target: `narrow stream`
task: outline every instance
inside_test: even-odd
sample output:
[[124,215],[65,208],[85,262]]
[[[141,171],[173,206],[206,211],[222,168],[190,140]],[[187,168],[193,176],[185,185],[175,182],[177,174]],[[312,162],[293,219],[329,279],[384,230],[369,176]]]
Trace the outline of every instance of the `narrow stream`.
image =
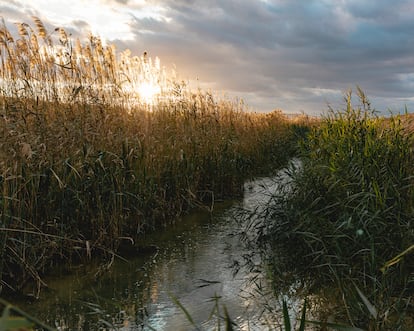
[[[158,251],[135,257],[126,261],[116,259],[110,269],[103,272],[99,277],[94,277],[99,270],[90,266],[80,266],[73,274],[57,276],[46,280],[50,288],[41,293],[41,298],[31,303],[24,303],[21,307],[30,314],[61,330],[196,330],[211,330],[217,328],[219,321],[214,309],[218,307],[220,316],[223,316],[225,306],[230,317],[240,330],[268,330],[268,319],[272,317],[264,311],[269,307],[269,302],[264,304],[265,296],[257,293],[265,290],[266,286],[264,278],[260,277],[254,282],[249,281],[255,275],[242,267],[236,275],[234,266],[243,259],[243,255],[248,253],[240,242],[237,231],[240,226],[235,219],[240,207],[255,208],[259,203],[268,198],[268,193],[276,189],[275,181],[270,178],[262,178],[245,184],[244,200],[229,202],[217,206],[213,214],[202,212],[194,213],[184,218],[164,231],[146,238],[147,242],[158,246]],[[192,323],[179,305],[183,306],[191,317]]]

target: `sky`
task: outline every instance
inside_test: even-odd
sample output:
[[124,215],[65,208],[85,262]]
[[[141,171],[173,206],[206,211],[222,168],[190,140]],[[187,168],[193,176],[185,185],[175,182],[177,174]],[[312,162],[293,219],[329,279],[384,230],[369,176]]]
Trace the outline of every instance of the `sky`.
[[130,49],[133,54],[140,55],[145,51],[152,57],[158,56],[166,68],[175,67],[181,78],[196,87],[213,91],[220,96],[243,99],[252,111],[266,112],[278,109],[288,113],[324,114],[329,106],[339,110],[344,107],[343,94],[350,89],[362,88],[376,110],[385,114],[403,112],[406,106],[409,112],[414,112],[414,1],[407,0],[275,0],[33,0],[0,0],[0,14],[10,31],[16,22],[25,22],[34,26],[32,16],[38,16],[48,28],[62,27],[74,37],[84,38],[90,33],[101,36],[107,43],[115,44],[118,50]]

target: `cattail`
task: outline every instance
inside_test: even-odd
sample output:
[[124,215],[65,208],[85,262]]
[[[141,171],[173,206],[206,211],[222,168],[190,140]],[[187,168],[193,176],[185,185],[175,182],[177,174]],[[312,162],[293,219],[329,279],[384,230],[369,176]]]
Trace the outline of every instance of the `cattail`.
[[64,46],[67,46],[69,41],[66,31],[62,28],[57,28],[56,30],[55,28],[55,32],[57,29],[59,32],[59,37],[60,35],[59,39],[60,43]]
[[34,16],[33,15],[33,19],[35,23],[38,30],[38,35],[43,38],[47,37],[47,33],[43,23],[38,17]]
[[3,39],[5,44],[12,43],[14,42],[14,40],[10,32],[6,29],[4,30],[3,31]]
[[29,25],[25,23],[16,23],[18,28],[18,32],[20,36],[25,37],[23,36],[27,36],[29,35],[27,29],[25,28]]
[[47,31],[43,23],[38,17],[34,16],[33,15],[33,19],[37,28],[38,32],[38,35],[45,41],[47,45],[52,45],[52,42],[50,36],[48,36]]
[[32,34],[30,37],[31,46],[34,52],[39,52],[39,45],[37,37],[35,34]]
[[81,55],[82,55],[83,51],[82,45],[78,37],[75,42],[75,47],[74,49],[76,54]]

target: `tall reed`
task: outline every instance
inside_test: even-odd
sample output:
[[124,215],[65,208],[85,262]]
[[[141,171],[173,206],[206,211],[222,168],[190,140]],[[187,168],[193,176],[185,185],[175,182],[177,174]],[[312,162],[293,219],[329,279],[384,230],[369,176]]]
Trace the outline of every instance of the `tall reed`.
[[155,86],[159,88],[158,95],[163,95],[167,92],[174,92],[176,98],[180,93],[180,84],[167,83],[167,75],[158,58],[154,60],[145,53],[140,56],[133,56],[129,50],[117,52],[114,45],[106,45],[98,36],[90,35],[86,42],[82,42],[78,39],[73,41],[63,28],[57,28],[49,33],[40,19],[34,17],[35,29],[25,23],[17,23],[19,35],[14,37],[3,21],[0,27],[0,83],[2,95],[16,98],[29,99],[38,99],[52,102],[67,103],[83,103],[130,107],[145,103],[145,96],[140,95],[140,86],[145,83],[150,86]]
[[[148,56],[136,57],[126,52],[117,53],[113,46],[104,46],[99,38],[91,36],[85,44],[72,41],[62,28],[48,34],[41,20],[35,19],[36,31],[25,23],[19,24],[19,38],[14,38],[4,24],[0,30],[0,130],[2,138],[0,145],[0,236],[1,240],[0,281],[3,289],[19,290],[35,279],[34,296],[44,284],[41,277],[59,261],[90,257],[96,253],[113,254],[126,238],[136,238],[149,230],[157,229],[178,215],[200,205],[213,206],[215,200],[241,194],[243,179],[281,165],[293,154],[296,137],[288,119],[280,112],[265,114],[250,113],[244,104],[225,100],[216,100],[209,92],[192,92],[183,84],[167,79],[157,60],[153,62]],[[141,81],[158,83],[164,93],[150,105],[140,99],[137,89]]]
[[310,133],[302,148],[302,166],[291,171],[289,184],[281,187],[281,194],[274,197],[274,205],[269,205],[266,210],[265,220],[259,241],[268,256],[276,280],[293,273],[304,279],[306,284],[313,284],[313,289],[336,286],[334,297],[342,297],[344,302],[331,302],[343,313],[342,318],[353,325],[374,330],[400,330],[412,326],[413,321],[408,317],[413,311],[411,299],[414,293],[413,262],[408,257],[393,267],[383,268],[388,261],[411,246],[414,242],[413,213],[414,190],[413,181],[413,134],[405,129],[401,116],[380,117],[371,109],[370,104],[363,92],[358,88],[359,105],[352,105],[351,93],[346,95],[346,109],[342,111],[331,111],[322,121],[321,125]]

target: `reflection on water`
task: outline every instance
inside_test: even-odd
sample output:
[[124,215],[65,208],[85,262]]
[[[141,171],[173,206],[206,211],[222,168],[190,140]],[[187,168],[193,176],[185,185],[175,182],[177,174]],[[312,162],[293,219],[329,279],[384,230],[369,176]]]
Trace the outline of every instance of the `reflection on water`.
[[255,283],[248,280],[253,276],[257,276],[242,267],[236,275],[231,267],[243,260],[243,255],[247,254],[235,233],[239,225],[234,219],[240,206],[254,208],[258,203],[268,198],[268,191],[276,189],[275,182],[268,178],[246,183],[244,200],[220,205],[212,215],[202,212],[194,213],[162,232],[149,236],[146,240],[147,244],[154,244],[159,247],[158,252],[132,258],[128,262],[117,259],[109,270],[95,280],[96,269],[90,266],[79,267],[72,275],[63,275],[46,281],[51,289],[43,292],[41,299],[31,304],[25,304],[21,307],[31,314],[62,330],[86,330],[105,329],[136,330],[191,330],[195,329],[178,305],[177,301],[187,310],[194,323],[204,330],[214,329],[218,324],[217,315],[224,315],[223,306],[227,308],[229,315],[241,330],[259,330],[268,329],[266,325],[268,318],[263,312],[268,306],[255,300],[263,300],[265,296],[251,296],[262,286],[261,293],[265,291],[262,278],[257,278]]

